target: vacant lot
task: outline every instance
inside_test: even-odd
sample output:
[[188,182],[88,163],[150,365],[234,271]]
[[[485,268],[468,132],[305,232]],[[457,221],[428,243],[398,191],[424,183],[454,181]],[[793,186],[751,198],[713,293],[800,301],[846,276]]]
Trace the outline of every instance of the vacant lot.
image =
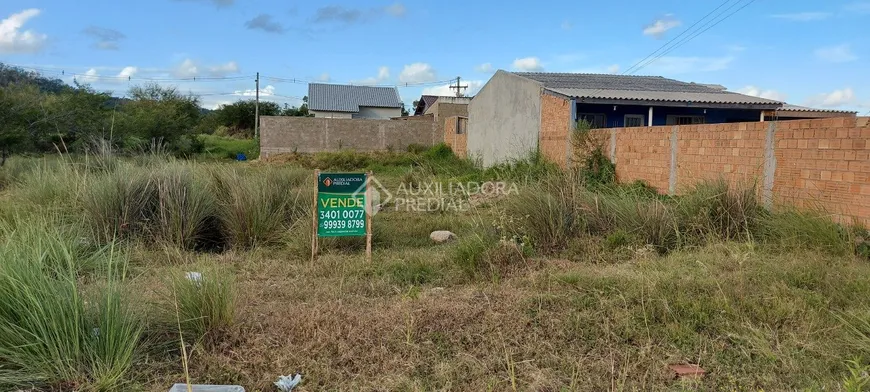
[[[439,147],[413,153],[298,155],[272,162],[230,163],[181,161],[158,155],[118,157],[114,155],[10,159],[0,173],[0,389],[165,391],[174,382],[240,384],[252,391],[272,391],[277,376],[303,372],[301,391],[397,391],[774,390],[861,390],[870,358],[870,249],[865,229],[835,226],[819,214],[778,209],[772,214],[758,207],[754,190],[710,183],[679,199],[660,197],[642,185],[614,186],[607,168],[591,161],[581,173],[563,174],[535,158],[483,171]],[[398,202],[386,203],[374,218],[374,261],[366,263],[362,238],[323,240],[319,260],[310,263],[312,173],[313,169],[372,171],[393,195],[437,189],[431,185],[499,180],[516,186],[509,195],[435,194],[457,208],[412,212]],[[700,364],[708,374],[700,381],[675,381],[668,364]],[[434,230],[451,230],[458,239],[438,246],[428,238]]]

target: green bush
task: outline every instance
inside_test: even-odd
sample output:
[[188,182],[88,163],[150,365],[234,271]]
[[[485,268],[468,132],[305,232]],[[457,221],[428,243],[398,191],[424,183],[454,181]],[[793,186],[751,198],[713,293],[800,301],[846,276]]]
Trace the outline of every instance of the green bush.
[[270,168],[243,171],[236,169],[224,168],[215,173],[214,179],[219,202],[218,215],[225,235],[231,247],[244,249],[264,245],[275,244],[281,240],[290,226],[303,216],[311,201],[298,188],[309,174],[305,171]]
[[[60,241],[46,234],[42,240],[27,243],[17,239],[14,246],[6,246],[0,249],[0,385],[5,391],[19,388],[44,387],[49,390],[77,390],[116,391],[129,380],[128,376],[143,328],[143,322],[129,307],[118,286],[118,276],[110,271],[107,285],[92,295],[85,295],[79,286],[77,271],[79,252],[75,249],[65,248],[70,241]],[[54,243],[49,248],[54,251],[46,251],[46,243]]]
[[159,241],[172,244],[183,249],[194,249],[208,240],[212,239],[210,233],[219,232],[215,220],[217,209],[215,196],[205,179],[195,173],[193,165],[177,163],[166,165],[154,174],[154,180],[157,192],[157,205],[153,223],[150,228],[155,238]]
[[157,206],[157,186],[150,173],[145,170],[128,165],[124,165],[116,171],[93,179],[89,186],[83,188],[79,198],[84,214],[84,220],[88,225],[95,238],[102,243],[107,243],[119,238],[127,238],[146,232],[147,225],[154,216]]
[[423,146],[425,145],[414,143],[412,143],[407,146],[406,151],[413,154],[421,154],[427,151],[429,147]]
[[700,183],[684,196],[680,198],[678,203],[681,229],[688,234],[703,237],[712,236],[722,240],[751,239],[757,228],[762,210],[756,195],[755,185],[732,187],[723,178],[717,181]]
[[213,342],[233,324],[235,313],[235,300],[236,290],[233,278],[226,272],[215,268],[209,268],[199,272],[199,276],[194,276],[189,273],[179,273],[172,276],[170,283],[172,292],[169,298],[170,302],[164,311],[172,315],[171,319],[176,319],[176,315],[186,342],[196,342],[204,339],[208,342]]

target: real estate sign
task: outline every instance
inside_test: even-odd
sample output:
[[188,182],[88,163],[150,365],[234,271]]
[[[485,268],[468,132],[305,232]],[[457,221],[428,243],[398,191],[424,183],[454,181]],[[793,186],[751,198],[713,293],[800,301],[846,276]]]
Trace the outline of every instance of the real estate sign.
[[318,173],[317,209],[316,214],[317,222],[317,237],[365,236],[368,234],[366,209],[367,197],[366,187],[367,181],[367,173]]

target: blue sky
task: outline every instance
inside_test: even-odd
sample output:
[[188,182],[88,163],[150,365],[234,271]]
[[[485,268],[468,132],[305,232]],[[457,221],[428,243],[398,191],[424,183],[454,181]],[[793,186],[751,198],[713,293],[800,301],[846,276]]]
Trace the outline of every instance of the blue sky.
[[[37,68],[52,76],[89,83],[96,88],[122,95],[131,86],[155,78],[202,96],[203,106],[210,107],[242,98],[254,87],[253,74],[260,72],[263,98],[296,105],[307,90],[306,81],[396,85],[408,106],[423,93],[448,94],[446,79],[460,77],[477,91],[497,69],[567,72],[625,73],[630,67],[676,37],[721,5],[708,20],[733,15],[632,74],[660,75],[686,81],[721,84],[731,90],[818,107],[870,111],[870,0],[712,0],[704,1],[650,0],[505,2],[492,0],[406,2],[333,0],[322,2],[262,0],[160,0],[138,1],[78,0],[1,0],[0,11],[0,62]],[[688,32],[671,45],[691,36]]]

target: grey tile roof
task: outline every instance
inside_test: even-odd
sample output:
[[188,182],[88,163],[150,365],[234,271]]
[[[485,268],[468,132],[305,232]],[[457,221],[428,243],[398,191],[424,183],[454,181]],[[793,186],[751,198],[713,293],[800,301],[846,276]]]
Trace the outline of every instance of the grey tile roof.
[[645,76],[598,74],[518,72],[516,75],[533,80],[541,84],[544,88],[566,96],[581,98],[675,102],[738,104],[746,104],[780,106],[782,102],[726,91],[720,85],[714,85],[684,82],[657,76]]
[[390,108],[400,108],[402,104],[397,89],[393,87],[376,87],[330,84],[310,83],[308,93],[310,110],[321,111],[352,112],[359,112],[359,106]]
[[856,114],[858,113],[854,111],[849,111],[826,109],[819,109],[789,104],[785,104],[777,110],[781,111],[800,112],[810,112],[833,113]]

